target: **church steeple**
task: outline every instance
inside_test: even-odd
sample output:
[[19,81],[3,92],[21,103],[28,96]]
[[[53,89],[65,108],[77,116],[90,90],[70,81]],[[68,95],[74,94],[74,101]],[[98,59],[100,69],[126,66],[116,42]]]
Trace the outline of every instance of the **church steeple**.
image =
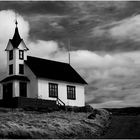
[[21,38],[19,32],[18,27],[18,23],[16,19],[15,23],[16,27],[15,26],[15,31],[12,39],[9,39],[8,45],[7,46],[5,50],[5,51],[16,50],[14,49],[18,50],[16,49],[21,50],[28,51],[29,50],[26,46],[23,39]]
[[26,46],[23,39],[20,36],[18,29],[18,23],[16,19],[15,24],[15,31],[12,39],[9,39],[9,41],[5,50],[7,53],[7,75],[24,75],[24,60],[27,60],[27,51],[29,50]]
[[22,40],[19,33],[17,25],[18,24],[17,19],[15,23],[16,25],[15,32],[13,38],[10,40],[14,48],[17,48],[21,42]]

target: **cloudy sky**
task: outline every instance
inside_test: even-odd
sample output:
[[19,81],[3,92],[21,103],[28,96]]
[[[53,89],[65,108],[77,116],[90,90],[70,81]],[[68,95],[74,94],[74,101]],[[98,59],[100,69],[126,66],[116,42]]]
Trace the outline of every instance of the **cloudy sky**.
[[90,2],[82,1],[61,1],[27,2],[2,2],[1,0],[0,5],[0,65],[1,77],[3,74],[6,63],[6,55],[4,51],[9,38],[12,38],[15,26],[15,13],[17,13],[19,31],[26,44],[30,50],[29,55],[60,61],[68,62],[68,56],[67,49],[70,39],[71,53],[71,64],[82,76],[88,82],[88,86],[86,88],[86,102],[89,103],[95,107],[117,107],[136,106],[140,106],[140,2],[126,1],[88,1]]

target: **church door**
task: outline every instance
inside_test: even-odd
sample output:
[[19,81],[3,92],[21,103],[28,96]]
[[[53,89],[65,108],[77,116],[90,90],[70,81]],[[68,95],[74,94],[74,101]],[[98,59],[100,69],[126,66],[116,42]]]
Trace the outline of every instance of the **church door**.
[[3,84],[3,99],[11,99],[13,95],[13,84],[11,83],[6,83],[8,84]]
[[20,97],[27,97],[27,83],[24,82],[20,82],[19,91],[20,93]]

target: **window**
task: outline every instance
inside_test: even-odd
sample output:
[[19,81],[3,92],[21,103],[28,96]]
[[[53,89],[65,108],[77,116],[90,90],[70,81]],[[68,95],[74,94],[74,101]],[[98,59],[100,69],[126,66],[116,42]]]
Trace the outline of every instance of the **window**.
[[24,74],[24,65],[23,64],[19,64],[19,74]]
[[49,83],[49,97],[54,97],[54,98],[58,97],[58,84],[53,83]]
[[23,60],[24,58],[24,51],[23,50],[19,50],[19,59]]
[[76,98],[76,91],[75,93],[76,89],[75,91],[75,86],[69,86],[68,84],[67,89],[67,99],[70,99],[75,100]]
[[9,66],[9,74],[13,74],[13,64],[12,64],[10,65]]
[[13,50],[10,50],[9,53],[9,60],[12,60],[13,58]]

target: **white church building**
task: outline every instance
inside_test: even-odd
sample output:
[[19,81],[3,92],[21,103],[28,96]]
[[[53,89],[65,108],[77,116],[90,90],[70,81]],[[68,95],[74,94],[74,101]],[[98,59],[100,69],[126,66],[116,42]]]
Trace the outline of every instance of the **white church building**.
[[16,97],[31,98],[37,98],[47,100],[52,100],[56,101],[58,99],[62,101],[66,106],[76,106],[80,107],[85,106],[85,85],[87,84],[85,80],[74,70],[70,64],[49,60],[44,59],[30,56],[27,56],[27,51],[30,51],[29,50],[23,40],[20,36],[17,25],[17,21],[16,24],[15,32],[12,39],[9,39],[8,45],[7,46],[5,50],[7,54],[7,63],[6,76],[0,81],[1,87],[1,99],[4,100],[9,100]]

